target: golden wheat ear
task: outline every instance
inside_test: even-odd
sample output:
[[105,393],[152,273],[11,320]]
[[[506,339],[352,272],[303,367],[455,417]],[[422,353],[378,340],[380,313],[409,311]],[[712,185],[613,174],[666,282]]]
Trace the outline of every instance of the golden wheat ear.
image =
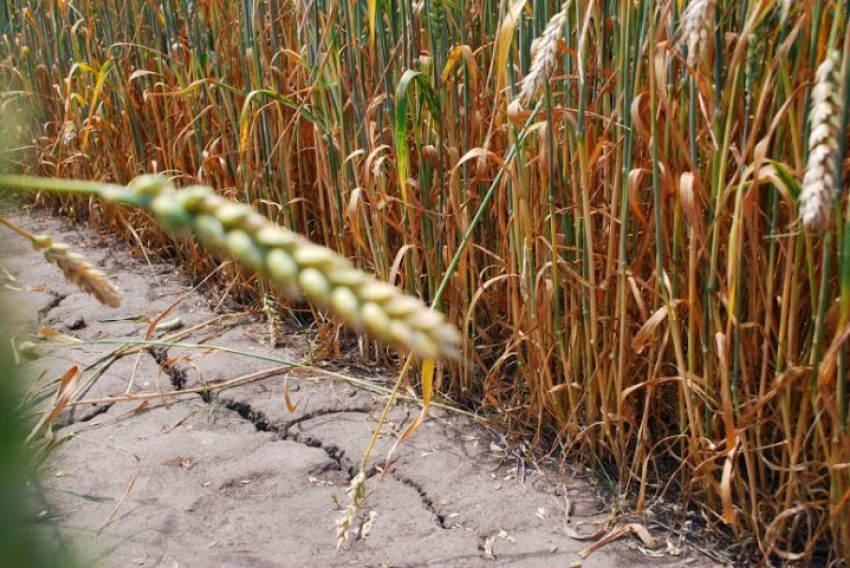
[[266,318],[269,347],[276,348],[282,341],[284,332],[283,329],[283,323],[280,312],[278,302],[270,290],[265,290],[262,296],[262,308]]
[[336,519],[337,529],[337,548],[340,548],[344,542],[348,539],[353,526],[356,521],[358,514],[364,503],[366,496],[366,474],[361,470],[351,481],[346,492],[349,502],[349,506],[340,517]]
[[122,294],[118,287],[110,281],[108,277],[98,269],[82,255],[71,250],[70,246],[64,243],[55,243],[49,235],[33,235],[5,218],[0,216],[0,223],[30,242],[35,249],[43,251],[45,259],[59,268],[67,280],[75,285],[83,291],[90,294],[103,304],[114,308],[121,305]]

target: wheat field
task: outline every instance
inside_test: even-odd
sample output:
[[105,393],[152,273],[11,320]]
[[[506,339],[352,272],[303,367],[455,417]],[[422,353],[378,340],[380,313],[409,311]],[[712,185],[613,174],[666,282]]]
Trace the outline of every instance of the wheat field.
[[[764,560],[839,563],[850,556],[850,437],[847,430],[850,317],[850,204],[845,194],[850,103],[850,4],[837,0],[571,0],[555,3],[544,0],[397,0],[195,0],[0,0],[0,103],[6,116],[27,116],[14,124],[16,143],[2,160],[35,175],[125,183],[142,173],[161,173],[178,186],[202,184],[335,251],[372,273],[441,308],[462,332],[462,363],[438,367],[437,384],[445,396],[501,420],[513,433],[604,473],[628,507],[643,513],[661,497],[696,508],[707,522],[730,532]],[[217,263],[193,242],[173,242],[144,214],[87,199],[65,199],[64,210],[109,226],[135,246],[177,258],[197,276],[207,275]],[[217,279],[243,299],[269,300],[265,282],[233,267],[218,272]],[[319,331],[333,353],[342,332],[319,313]],[[361,341],[363,355],[393,359],[397,354]]]

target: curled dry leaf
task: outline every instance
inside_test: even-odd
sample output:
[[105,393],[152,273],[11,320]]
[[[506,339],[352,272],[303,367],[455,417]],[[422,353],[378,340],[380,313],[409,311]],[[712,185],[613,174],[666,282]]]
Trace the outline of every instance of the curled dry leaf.
[[73,365],[59,378],[57,391],[51,404],[37,424],[30,432],[26,440],[27,443],[34,438],[38,433],[45,429],[49,436],[51,424],[64,410],[73,397],[81,372],[79,365]]
[[[632,340],[631,345],[632,349],[637,353],[641,353],[648,344],[652,336],[660,324],[666,319],[668,312],[667,306],[663,306],[655,311],[650,318],[646,321]],[[675,300],[670,303],[671,308],[675,309],[682,300]]]
[[701,232],[702,222],[696,190],[696,176],[691,172],[686,172],[680,175],[679,194],[681,205],[690,225],[699,233]]
[[579,557],[585,559],[598,549],[629,534],[633,534],[639,537],[645,547],[652,549],[658,548],[658,543],[645,526],[639,523],[631,523],[626,525],[614,528],[606,536],[579,552]]

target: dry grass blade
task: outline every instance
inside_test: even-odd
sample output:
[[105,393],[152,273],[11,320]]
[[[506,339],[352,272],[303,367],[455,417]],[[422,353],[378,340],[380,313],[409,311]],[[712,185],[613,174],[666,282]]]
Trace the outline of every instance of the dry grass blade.
[[45,432],[48,437],[52,437],[52,432],[51,428],[53,423],[71,402],[75,393],[81,372],[79,366],[73,364],[58,380],[58,386],[57,391],[50,405],[39,421],[32,429],[26,440],[28,442],[41,432]]
[[644,525],[637,523],[629,523],[629,524],[612,529],[609,533],[599,540],[590,545],[578,553],[580,558],[585,559],[598,549],[610,543],[630,534],[638,535],[644,546],[650,549],[655,549],[659,547],[657,540],[651,535]]

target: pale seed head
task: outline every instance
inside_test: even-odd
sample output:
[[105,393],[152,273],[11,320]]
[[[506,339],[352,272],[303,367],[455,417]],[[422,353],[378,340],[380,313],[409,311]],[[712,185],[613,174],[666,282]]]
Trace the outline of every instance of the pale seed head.
[[67,244],[61,243],[52,243],[50,237],[42,236],[33,241],[34,248],[44,250],[44,256],[47,261],[56,265],[62,272],[66,279],[82,290],[92,295],[100,302],[111,307],[118,307],[121,302],[121,292],[102,272],[98,270],[80,254],[72,252]]
[[716,6],[716,0],[691,0],[682,15],[682,38],[688,49],[687,60],[690,67],[695,67],[706,55],[711,39],[711,34],[713,30]]
[[838,120],[840,105],[841,79],[839,71],[838,52],[833,49],[817,70],[815,87],[812,92],[812,105],[809,117],[810,133],[808,142],[809,153],[799,203],[799,213],[804,225],[812,229],[823,227],[828,223],[835,200],[835,173],[840,126]]
[[518,100],[524,104],[529,103],[541,88],[548,82],[558,63],[559,43],[562,38],[567,17],[567,11],[571,3],[564,2],[562,8],[550,20],[540,37],[535,39],[532,46],[532,62],[530,70],[523,80]]

